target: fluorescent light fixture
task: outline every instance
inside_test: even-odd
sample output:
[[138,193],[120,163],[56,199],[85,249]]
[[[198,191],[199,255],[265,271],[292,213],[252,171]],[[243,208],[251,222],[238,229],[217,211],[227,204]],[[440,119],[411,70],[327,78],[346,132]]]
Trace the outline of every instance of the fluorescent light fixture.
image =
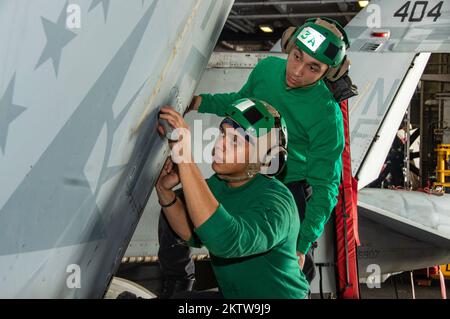
[[358,1],[359,6],[362,8],[366,7],[369,3],[369,1]]
[[270,33],[274,32],[273,28],[271,26],[267,25],[260,25],[259,27],[262,31],[266,33]]

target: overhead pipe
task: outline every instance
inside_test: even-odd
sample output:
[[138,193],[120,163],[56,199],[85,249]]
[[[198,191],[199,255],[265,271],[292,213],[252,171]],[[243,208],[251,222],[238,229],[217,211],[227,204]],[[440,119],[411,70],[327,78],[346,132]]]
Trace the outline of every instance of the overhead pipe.
[[238,30],[230,25],[231,24],[226,24],[226,27],[236,33],[239,33],[239,30]]
[[[251,29],[255,29],[256,27],[255,23],[247,19],[244,19],[243,22],[245,22],[244,26],[246,26]],[[230,13],[230,15],[239,15],[239,13],[234,10],[231,10]]]
[[300,13],[278,14],[270,14],[248,15],[229,15],[228,20],[233,19],[231,20],[252,19],[269,19],[290,18],[300,18],[321,17],[319,16],[326,17],[338,17],[350,15],[354,16],[359,12],[336,12],[332,13],[328,12],[327,13],[321,12],[323,13]]
[[269,1],[247,2],[235,2],[233,6],[235,7],[254,6],[263,6],[284,5],[319,5],[317,4],[323,5],[337,3],[354,3],[359,1],[357,0],[319,0],[315,1]]
[[248,28],[237,23],[229,20],[225,23],[228,24],[236,29],[237,29],[247,34],[253,33],[253,31]]

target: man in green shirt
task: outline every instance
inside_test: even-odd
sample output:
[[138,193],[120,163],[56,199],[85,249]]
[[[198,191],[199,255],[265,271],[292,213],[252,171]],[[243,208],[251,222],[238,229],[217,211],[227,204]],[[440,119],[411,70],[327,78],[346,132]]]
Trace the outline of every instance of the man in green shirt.
[[[269,57],[259,62],[239,92],[222,94],[203,94],[194,98],[189,110],[197,110],[202,113],[213,113],[223,117],[226,108],[231,102],[244,97],[254,97],[268,102],[276,107],[286,121],[289,135],[289,156],[284,174],[278,177],[291,191],[296,201],[302,225],[297,244],[299,263],[309,283],[315,277],[315,269],[311,246],[323,232],[324,226],[337,202],[337,197],[342,167],[341,156],[344,146],[343,120],[339,105],[323,80],[336,81],[348,72],[349,62],[345,54],[349,44],[346,34],[342,27],[332,19],[309,19],[303,26],[288,29],[283,37],[282,48],[288,55],[287,60],[275,57]],[[173,281],[164,281],[166,287],[170,287],[167,291],[182,290],[179,284],[194,277],[193,263],[189,257],[189,251],[183,248],[170,231],[165,231],[164,220],[160,218],[160,246],[159,255],[163,273],[168,274],[167,278],[177,278]]]
[[[300,259],[299,263],[302,268],[312,243],[322,234],[324,226],[336,204],[342,166],[341,157],[344,145],[343,120],[339,105],[323,80],[327,75],[334,76],[336,72],[341,74],[343,70],[338,67],[346,63],[345,52],[347,45],[345,32],[336,22],[313,19],[297,29],[284,45],[289,54],[287,60],[274,57],[269,57],[259,62],[250,75],[247,82],[239,92],[224,94],[203,94],[194,99],[192,107],[202,113],[212,113],[222,116],[225,108],[231,101],[244,97],[256,97],[274,105],[286,120],[289,136],[289,157],[285,174],[281,179],[293,193],[297,201],[302,223],[297,249]],[[309,282],[313,279],[315,270],[311,255],[308,255],[310,260],[305,270]],[[312,186],[312,194],[306,206],[303,193],[305,182]],[[324,53],[328,51],[336,54],[331,58]]]
[[[309,287],[304,275],[299,268],[296,248],[300,222],[294,198],[285,185],[270,176],[279,172],[286,158],[287,133],[284,122],[277,111],[266,103],[255,99],[242,99],[222,111],[225,118],[220,127],[222,134],[217,141],[214,148],[212,169],[217,173],[205,182],[189,151],[190,146],[189,129],[180,114],[169,108],[162,108],[160,118],[167,121],[174,129],[183,129],[182,137],[172,147],[172,159],[174,159],[174,149],[183,150],[176,159],[176,170],[171,159],[167,162],[156,185],[157,194],[167,220],[174,232],[191,246],[205,245],[210,252],[212,265],[218,282],[221,294],[226,298],[289,298],[302,299],[306,297]],[[172,189],[181,182],[183,187],[184,201],[180,200]],[[212,297],[204,294],[195,297]]]

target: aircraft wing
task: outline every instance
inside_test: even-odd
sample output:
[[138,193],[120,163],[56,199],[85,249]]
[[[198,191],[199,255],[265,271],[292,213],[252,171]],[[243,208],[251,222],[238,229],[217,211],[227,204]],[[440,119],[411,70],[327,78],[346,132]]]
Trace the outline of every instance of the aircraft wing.
[[382,274],[386,274],[423,268],[448,263],[450,256],[450,196],[446,194],[442,196],[431,195],[421,192],[413,192],[409,191],[366,188],[358,192],[358,211],[361,245],[358,249],[358,263],[360,279],[371,273],[370,269],[375,265],[379,267]]
[[374,220],[389,226],[397,231],[406,235],[438,246],[447,248],[450,247],[450,196],[446,194],[442,196],[431,195],[421,192],[415,192],[398,190],[378,189],[373,189],[367,188],[358,192],[358,206],[362,209],[366,211],[366,216]]
[[214,48],[232,5],[233,0],[209,1],[194,0],[172,1],[150,0],[116,1],[110,0],[82,0],[73,4],[66,1],[0,0],[0,164],[0,298],[101,298],[118,267],[157,178],[168,150],[167,142],[156,133],[158,111],[163,104],[175,102],[182,109],[186,107]]

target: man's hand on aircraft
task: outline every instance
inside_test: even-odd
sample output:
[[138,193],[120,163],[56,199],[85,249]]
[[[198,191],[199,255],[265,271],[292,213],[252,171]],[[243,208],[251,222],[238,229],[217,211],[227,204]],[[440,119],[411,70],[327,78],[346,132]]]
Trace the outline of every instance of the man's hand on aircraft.
[[180,183],[180,180],[176,165],[175,166],[171,159],[170,156],[166,161],[161,172],[157,182],[156,187],[160,189],[161,190],[171,190]]
[[[169,142],[172,152],[171,156],[174,163],[178,164],[183,162],[185,163],[192,162],[191,155],[191,136],[190,129],[181,114],[180,114],[169,106],[166,106],[161,109],[160,114],[160,119],[167,121],[172,128],[174,129],[170,137]],[[161,134],[161,128],[158,128],[158,130]]]

